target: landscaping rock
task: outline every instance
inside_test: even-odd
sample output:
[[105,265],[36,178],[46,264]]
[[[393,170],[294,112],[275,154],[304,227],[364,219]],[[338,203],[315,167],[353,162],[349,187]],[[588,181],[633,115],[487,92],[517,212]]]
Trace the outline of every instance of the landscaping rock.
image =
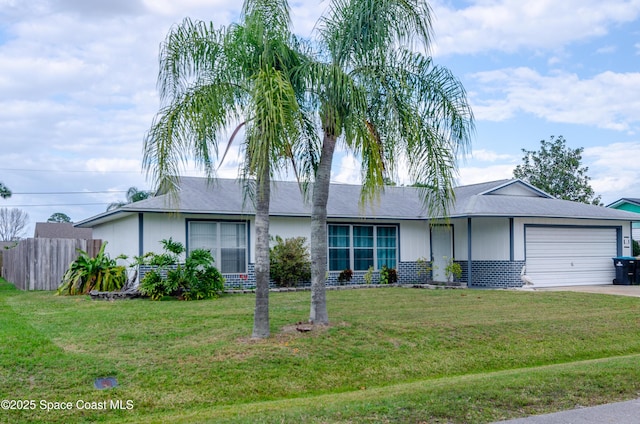
[[126,299],[131,299],[140,297],[143,295],[136,289],[128,289],[124,290],[115,292],[101,292],[94,290],[89,293],[92,300],[108,300],[110,301]]

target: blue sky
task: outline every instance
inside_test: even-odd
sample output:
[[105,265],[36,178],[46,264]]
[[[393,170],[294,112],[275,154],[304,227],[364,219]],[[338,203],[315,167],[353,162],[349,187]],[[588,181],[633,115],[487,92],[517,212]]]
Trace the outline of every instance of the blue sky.
[[[141,169],[142,141],[159,106],[156,84],[158,47],[172,25],[187,16],[225,26],[237,18],[241,3],[223,0],[45,0],[0,0],[0,134],[1,140],[0,179],[14,191],[12,199],[0,200],[0,207],[18,207],[30,214],[29,236],[36,221],[45,221],[53,212],[66,212],[75,222],[105,210],[107,204],[124,198],[127,187],[151,188]],[[459,185],[510,177],[522,158],[521,149],[536,150],[541,139],[563,135],[571,148],[584,147],[583,164],[589,168],[592,186],[607,204],[621,197],[639,197],[640,122],[640,0],[575,0],[555,1],[491,0],[457,1],[433,0],[435,38],[432,53],[437,64],[448,67],[464,84],[477,119],[471,155],[460,162]],[[307,37],[328,3],[317,0],[290,1],[295,33]],[[357,160],[339,151],[332,179],[337,182],[357,182],[359,171]],[[232,159],[221,168],[220,176],[235,177],[238,165]],[[186,175],[196,175],[195,170],[185,170]]]

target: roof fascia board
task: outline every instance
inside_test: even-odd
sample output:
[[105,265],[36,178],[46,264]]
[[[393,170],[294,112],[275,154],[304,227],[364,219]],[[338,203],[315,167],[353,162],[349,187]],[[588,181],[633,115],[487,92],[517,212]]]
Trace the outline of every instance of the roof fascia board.
[[625,203],[630,204],[636,206],[640,206],[640,202],[638,202],[628,198],[622,198],[608,205],[605,206],[608,208],[615,208]]

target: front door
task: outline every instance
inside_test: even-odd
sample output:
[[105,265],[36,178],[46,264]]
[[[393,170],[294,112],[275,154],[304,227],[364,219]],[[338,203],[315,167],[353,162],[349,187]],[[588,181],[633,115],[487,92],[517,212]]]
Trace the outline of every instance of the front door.
[[436,282],[447,282],[445,271],[446,266],[453,257],[453,250],[452,227],[449,225],[435,225],[431,227],[431,244],[433,276],[433,280]]

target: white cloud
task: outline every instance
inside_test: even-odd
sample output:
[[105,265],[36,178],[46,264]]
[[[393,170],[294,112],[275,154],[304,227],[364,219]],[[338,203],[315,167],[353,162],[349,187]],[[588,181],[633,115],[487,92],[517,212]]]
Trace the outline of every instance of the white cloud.
[[640,180],[640,169],[638,165],[637,154],[640,150],[640,141],[638,142],[614,143],[608,145],[585,148],[583,154],[583,163],[589,167],[588,175],[592,178],[591,185],[595,192],[614,200],[623,197],[640,197],[640,188],[637,184]]
[[461,167],[459,171],[459,176],[457,180],[457,185],[467,185],[503,179],[509,179],[513,178],[513,171],[516,165],[506,164],[501,164],[485,167]]
[[[582,124],[600,128],[633,133],[639,130],[638,121],[640,114],[640,73],[618,73],[607,71],[588,79],[580,79],[576,74],[559,72],[549,75],[542,75],[533,69],[521,67],[476,73],[472,77],[482,88],[482,92],[476,92],[472,98],[474,112],[478,120],[501,121],[508,119],[521,112],[531,114],[551,122]],[[480,101],[480,95],[485,99]]]
[[[334,158],[334,164],[333,170],[338,172],[332,177],[331,181],[336,183],[353,184],[359,184],[361,180],[360,169],[360,162],[351,153],[346,153],[342,155],[337,154]],[[335,159],[340,159],[337,163]]]
[[450,3],[440,0],[433,3],[433,7],[436,17],[434,25],[436,34],[435,51],[438,55],[478,53],[493,50],[513,52],[521,48],[534,49],[554,49],[575,41],[604,35],[609,31],[609,27],[621,23],[634,21],[640,14],[640,3],[636,0],[612,0],[605,2],[597,0],[567,0],[563,1],[543,0],[530,1],[514,0],[474,0],[468,7],[453,9]]
[[494,162],[499,161],[512,160],[517,159],[512,155],[499,153],[492,151],[484,149],[477,149],[479,150],[474,150],[469,154],[469,158],[479,161],[486,162]]

